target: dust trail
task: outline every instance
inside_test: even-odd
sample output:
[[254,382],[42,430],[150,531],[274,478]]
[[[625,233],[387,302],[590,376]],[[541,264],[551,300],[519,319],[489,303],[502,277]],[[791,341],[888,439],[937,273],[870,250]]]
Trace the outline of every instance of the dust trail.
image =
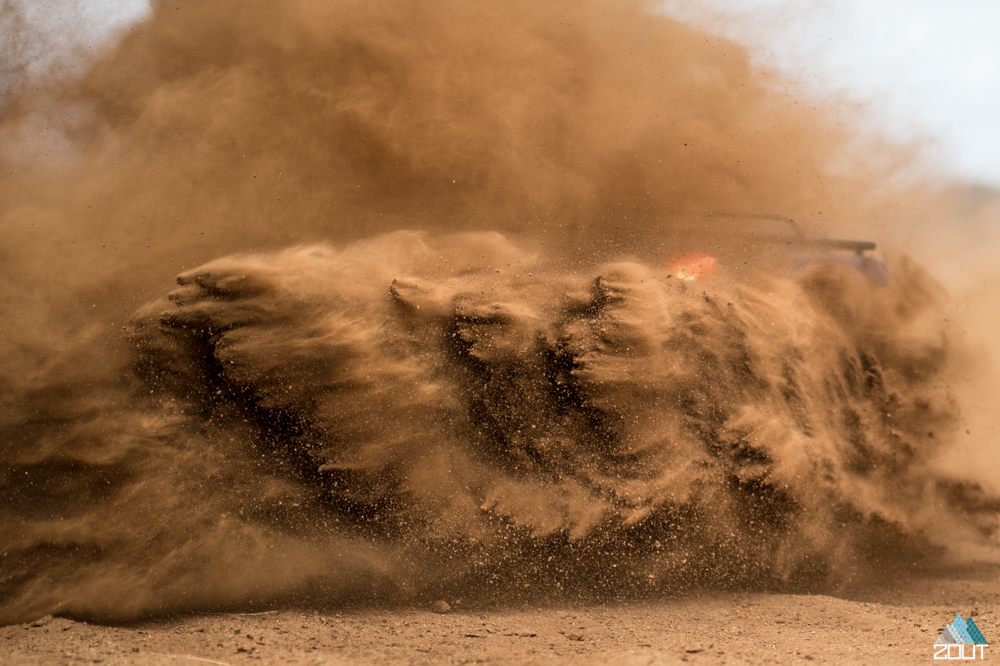
[[[990,533],[993,504],[965,483],[942,483],[932,462],[949,445],[958,417],[946,383],[955,357],[936,308],[944,296],[922,269],[900,259],[883,289],[842,263],[792,275],[774,248],[745,249],[748,227],[711,225],[695,213],[730,212],[791,215],[812,235],[837,234],[836,219],[867,236],[899,221],[910,191],[879,147],[860,145],[848,115],[795,96],[775,74],[752,67],[744,49],[633,3],[516,1],[501,7],[454,2],[299,2],[166,3],[78,78],[10,99],[0,127],[2,209],[0,367],[0,621],[11,622],[51,611],[113,620],[196,609],[387,598],[422,600],[429,590],[462,589],[462,595],[657,593],[697,581],[734,585],[838,584],[889,562],[903,548],[926,548],[919,532],[959,512],[972,537]],[[694,246],[733,259],[715,282],[697,286],[668,277],[669,258]],[[181,287],[165,300],[165,284],[177,274]]]

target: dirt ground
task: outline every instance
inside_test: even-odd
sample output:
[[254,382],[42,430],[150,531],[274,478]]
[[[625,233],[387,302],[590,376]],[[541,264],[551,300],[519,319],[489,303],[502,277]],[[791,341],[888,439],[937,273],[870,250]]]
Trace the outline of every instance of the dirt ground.
[[0,663],[15,665],[87,664],[155,666],[210,664],[338,665],[387,664],[635,664],[918,664],[932,660],[935,637],[958,612],[973,616],[987,640],[1000,634],[1000,568],[982,565],[936,577],[919,578],[880,589],[858,590],[838,596],[728,593],[614,605],[523,607],[486,611],[443,607],[430,601],[425,608],[340,610],[320,613],[286,610],[252,614],[202,614],[124,626],[105,626],[49,616],[28,624],[0,628]]

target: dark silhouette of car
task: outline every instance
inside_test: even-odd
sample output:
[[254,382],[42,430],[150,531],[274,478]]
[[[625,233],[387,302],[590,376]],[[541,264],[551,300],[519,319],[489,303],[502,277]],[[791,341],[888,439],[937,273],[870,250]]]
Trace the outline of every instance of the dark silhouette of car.
[[671,276],[684,280],[702,280],[721,272],[737,273],[758,270],[794,276],[803,274],[823,265],[840,264],[851,266],[877,285],[886,286],[889,278],[888,266],[883,260],[868,253],[876,249],[876,243],[870,241],[821,238],[808,236],[792,218],[774,215],[716,213],[684,213],[671,225],[674,235],[673,250],[668,253],[667,267]]

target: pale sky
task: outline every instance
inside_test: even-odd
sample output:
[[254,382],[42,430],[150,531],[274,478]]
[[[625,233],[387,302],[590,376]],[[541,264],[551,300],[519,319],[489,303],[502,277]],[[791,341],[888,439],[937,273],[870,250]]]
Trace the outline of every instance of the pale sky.
[[931,138],[936,145],[928,151],[941,165],[970,180],[1000,186],[1000,0],[748,0],[664,0],[672,13],[694,17],[696,4],[736,12],[741,20],[715,23],[715,29],[750,45],[761,61],[773,65],[822,90],[839,91],[868,105],[875,119],[889,135],[900,139]]
[[[690,19],[699,13],[692,8],[706,6],[738,14],[739,20],[713,23],[715,29],[748,44],[760,61],[779,68],[820,91],[838,91],[868,105],[875,123],[891,136],[902,139],[932,139],[928,154],[940,165],[969,180],[1000,186],[1000,0],[741,0],[662,0],[669,13]],[[107,34],[123,29],[149,12],[149,0],[3,0],[25,8],[34,35],[21,36],[20,62],[10,57],[8,67],[32,74],[55,66],[65,71],[73,70],[71,46],[92,52]],[[43,36],[55,26],[65,36],[67,26],[76,31],[77,40],[58,39],[62,52]],[[10,45],[9,27],[0,22],[0,40]]]

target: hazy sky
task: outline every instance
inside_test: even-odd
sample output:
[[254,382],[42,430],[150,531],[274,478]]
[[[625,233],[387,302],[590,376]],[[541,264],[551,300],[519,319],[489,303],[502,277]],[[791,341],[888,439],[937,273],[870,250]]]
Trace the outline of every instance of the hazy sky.
[[4,92],[13,77],[37,78],[53,71],[70,73],[86,54],[91,53],[115,31],[124,29],[149,12],[149,0],[0,0],[0,45],[3,55],[0,65],[0,93]]
[[[895,138],[931,138],[935,144],[928,151],[939,163],[970,179],[1000,186],[1000,0],[734,0],[663,0],[671,13],[691,17],[695,6],[708,6],[738,13],[741,21],[714,23],[716,29],[751,45],[760,60],[789,71],[798,78],[822,90],[840,90],[870,106],[877,122]],[[36,31],[45,32],[46,24],[57,25],[63,34],[69,25],[77,32],[76,46],[89,46],[110,29],[119,29],[148,12],[148,0],[4,0],[26,7]],[[48,40],[27,38],[21,65],[29,72],[43,70],[57,60],[58,52]]]
[[929,151],[943,164],[968,179],[1000,185],[1000,0],[760,0],[665,0],[666,4],[682,15],[693,15],[695,5],[735,10],[743,20],[717,24],[720,31],[755,46],[761,60],[776,65],[819,89],[840,90],[870,106],[878,122],[895,138],[932,138],[937,145]]

